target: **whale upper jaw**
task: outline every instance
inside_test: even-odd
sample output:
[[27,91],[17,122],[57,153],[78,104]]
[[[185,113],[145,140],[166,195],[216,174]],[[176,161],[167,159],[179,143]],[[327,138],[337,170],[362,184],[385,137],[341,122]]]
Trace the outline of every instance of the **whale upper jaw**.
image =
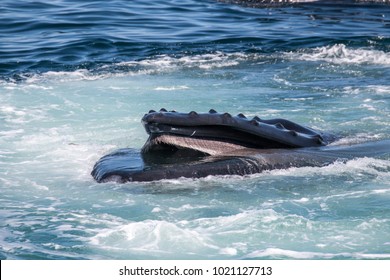
[[228,113],[218,113],[213,109],[206,113],[199,113],[192,111],[188,113],[178,113],[174,111],[169,111],[162,109],[158,112],[152,110],[141,119],[149,138],[142,149],[142,153],[154,152],[163,150],[165,151],[190,150],[209,155],[221,155],[236,150],[248,148],[259,149],[293,148],[312,147],[324,146],[336,139],[333,136],[305,127],[284,119],[263,120],[256,116],[250,119],[246,118],[242,113],[234,117]]

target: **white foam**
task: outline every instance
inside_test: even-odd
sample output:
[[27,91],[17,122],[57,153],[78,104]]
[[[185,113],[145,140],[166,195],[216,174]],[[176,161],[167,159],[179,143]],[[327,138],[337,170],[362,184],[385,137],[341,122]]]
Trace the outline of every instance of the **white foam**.
[[46,186],[38,183],[34,181],[27,179],[25,181],[27,185],[31,186],[39,190],[48,191],[49,189],[50,188]]
[[163,210],[159,207],[154,207],[156,208],[153,208],[151,212],[154,213],[158,213],[162,211]]
[[189,204],[185,204],[179,207],[169,207],[169,211],[172,212],[182,212],[190,210],[206,208],[209,206],[203,205],[198,205],[194,206]]
[[94,74],[88,70],[86,69],[78,69],[80,70],[70,71],[50,71],[40,74],[34,74],[29,77],[26,79],[26,83],[31,84],[38,84],[44,81],[51,80],[49,81],[63,82],[76,81],[80,81],[84,80],[91,81],[97,80],[105,78],[105,74]]
[[218,252],[223,255],[233,256],[237,255],[238,252],[237,249],[229,247],[225,248],[223,248]]
[[300,199],[294,200],[294,202],[302,203],[306,203],[310,201],[310,199],[305,197],[303,197]]
[[[178,56],[161,55],[146,59],[140,60],[125,61],[118,63],[104,65],[93,71],[86,69],[80,69],[72,71],[50,71],[43,73],[25,75],[25,83],[30,89],[48,90],[52,90],[53,87],[45,83],[46,81],[61,83],[72,81],[92,81],[110,78],[154,74],[189,69],[195,69],[208,70],[236,66],[246,62],[257,64],[261,63],[266,59],[270,59],[265,55],[260,53],[254,54],[249,54],[241,52],[227,53],[218,51],[212,53]],[[347,47],[343,44],[337,44],[328,46],[283,53],[273,55],[272,59],[280,56],[285,59],[312,61],[324,61],[336,64],[367,64],[390,65],[390,53],[372,49],[355,49]],[[2,86],[7,89],[12,90],[19,86],[14,81],[0,81]],[[162,86],[154,89],[157,90],[180,90],[187,89],[186,86]],[[279,77],[274,77],[275,81],[288,85],[292,85],[286,80]],[[113,90],[121,89],[117,87],[112,87]]]
[[370,89],[376,93],[386,95],[390,94],[390,86],[380,85],[372,85],[367,87],[369,89]]
[[24,107],[20,108],[11,105],[3,104],[1,105],[0,106],[0,112],[3,116],[4,114],[4,119],[6,123],[15,124],[24,124],[29,123],[47,118],[47,115],[46,110],[37,107],[33,108]]
[[251,232],[252,227],[257,226],[261,227],[257,230],[263,229],[268,230],[268,225],[273,223],[277,221],[284,220],[285,218],[289,218],[289,216],[284,216],[278,213],[272,209],[255,209],[253,210],[246,210],[234,215],[209,218],[201,218],[194,221],[197,227],[200,228],[206,229],[207,232],[217,232],[218,235],[229,235],[233,233],[237,233],[244,234]]
[[0,137],[2,137],[6,139],[9,138],[13,138],[20,135],[24,133],[26,131],[23,129],[15,129],[11,130],[5,131],[0,131]]
[[[212,53],[178,56],[161,55],[146,59],[127,61],[111,64],[107,64],[91,71],[87,69],[80,69],[72,71],[50,71],[42,73],[30,73],[23,76],[25,87],[29,90],[33,89],[37,90],[51,90],[54,88],[49,83],[66,83],[72,81],[93,81],[114,78],[162,73],[187,69],[197,69],[208,70],[235,66],[247,61],[251,61],[255,62],[265,57],[260,54],[246,54],[241,52],[227,53],[217,51]],[[8,81],[0,80],[0,84],[7,90],[16,90],[21,84],[14,81]],[[181,90],[188,89],[186,85],[174,87],[157,87],[157,90]],[[112,85],[110,89],[117,90],[122,88]]]
[[[347,161],[348,162],[336,162],[332,164],[326,166],[320,167],[296,167],[285,169],[275,170],[264,172],[264,174],[281,177],[282,176],[287,176],[302,177],[318,175],[319,174],[323,176],[330,175],[343,175],[350,174],[355,177],[358,176],[372,175],[381,176],[386,176],[388,172],[386,170],[390,169],[390,160],[386,160],[364,157],[366,158],[359,158]],[[254,176],[265,176],[262,174],[255,174]]]
[[180,85],[182,86],[173,86],[167,87],[161,86],[154,88],[154,90],[159,91],[170,91],[185,90],[189,89],[189,87],[184,85]]
[[371,191],[375,194],[385,194],[390,193],[390,189],[379,189],[377,190],[376,190]]
[[343,258],[364,259],[385,259],[390,258],[390,254],[374,254],[357,252],[351,253],[346,252],[338,253],[325,253],[321,252],[299,251],[289,250],[277,248],[268,248],[264,250],[258,250],[246,255],[244,258],[263,258],[267,257],[268,258],[277,258],[284,257],[282,258],[303,259],[317,259],[321,258],[322,259]]
[[[100,229],[94,236],[89,239],[90,244],[97,247],[115,251],[122,251],[123,253],[140,254],[144,252],[165,256],[174,255],[186,256],[203,253],[230,256],[236,256],[247,250],[248,244],[240,241],[246,236],[252,236],[256,232],[257,237],[251,241],[258,242],[257,238],[265,238],[266,242],[272,242],[269,236],[276,228],[289,226],[306,228],[307,220],[301,217],[294,215],[289,215],[285,216],[277,213],[271,209],[258,209],[256,210],[249,210],[233,215],[208,218],[200,218],[193,220],[184,220],[173,222],[169,222],[165,220],[147,220],[129,223],[125,221],[121,225],[107,227],[106,229]],[[277,238],[284,238],[283,234]],[[291,238],[290,234],[287,238]]]
[[348,145],[366,143],[367,142],[379,140],[383,137],[381,134],[363,133],[356,133],[356,134],[349,136],[344,137],[338,140],[337,140],[330,145],[335,146],[337,146]]
[[369,49],[355,49],[347,47],[343,44],[336,44],[330,46],[320,47],[312,49],[306,49],[301,51],[285,53],[286,58],[295,60],[314,61],[324,61],[335,64],[369,64],[386,65],[390,65],[390,53],[385,52],[377,50]]
[[357,225],[357,228],[360,230],[372,231],[377,227],[382,227],[388,223],[389,221],[389,219],[382,219],[372,218],[372,219],[365,221],[364,220],[361,224]]
[[117,66],[140,66],[162,70],[181,68],[193,68],[208,69],[226,67],[238,65],[241,62],[254,57],[254,55],[248,55],[240,52],[232,53],[215,52],[215,53],[196,55],[185,56],[179,57],[175,57],[167,55],[156,56],[155,58],[138,61],[134,61],[124,62],[118,63]]
[[134,222],[107,229],[101,231],[90,239],[90,244],[98,246],[104,246],[116,250],[135,251],[156,252],[165,254],[169,253],[173,253],[172,249],[178,248],[185,254],[191,254],[203,249],[208,248],[216,249],[216,247],[210,244],[208,239],[197,232],[193,230],[180,228],[178,225],[165,221],[149,220],[145,220],[140,222]]

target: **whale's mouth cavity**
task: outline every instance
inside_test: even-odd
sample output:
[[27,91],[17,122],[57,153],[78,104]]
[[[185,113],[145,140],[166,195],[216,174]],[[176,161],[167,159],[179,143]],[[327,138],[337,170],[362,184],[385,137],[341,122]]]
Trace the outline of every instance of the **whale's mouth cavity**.
[[157,152],[164,153],[168,154],[169,152],[173,154],[182,156],[197,156],[197,157],[209,155],[220,155],[227,152],[240,149],[248,147],[228,140],[224,141],[220,139],[203,137],[204,138],[191,137],[183,136],[172,134],[164,134],[154,135],[152,134],[147,141],[142,149],[143,153]]
[[145,129],[150,135],[142,149],[142,153],[164,153],[165,157],[171,155],[177,157],[199,157],[209,155],[218,156],[236,150],[247,148],[260,148],[264,147],[281,148],[285,148],[287,145],[280,144],[269,139],[265,139],[249,133],[227,126],[208,125],[190,126],[179,126],[167,124],[155,123],[144,123]]

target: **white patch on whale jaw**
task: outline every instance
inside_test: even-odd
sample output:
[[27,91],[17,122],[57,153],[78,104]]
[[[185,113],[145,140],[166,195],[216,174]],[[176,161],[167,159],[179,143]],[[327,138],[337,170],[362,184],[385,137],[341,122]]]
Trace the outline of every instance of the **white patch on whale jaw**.
[[246,147],[240,145],[221,141],[207,139],[203,139],[170,135],[164,134],[166,135],[160,135],[156,137],[149,139],[142,148],[142,152],[145,153],[156,149],[160,146],[166,145],[175,147],[178,149],[188,149],[198,151],[210,155],[222,155],[236,150],[240,150]]

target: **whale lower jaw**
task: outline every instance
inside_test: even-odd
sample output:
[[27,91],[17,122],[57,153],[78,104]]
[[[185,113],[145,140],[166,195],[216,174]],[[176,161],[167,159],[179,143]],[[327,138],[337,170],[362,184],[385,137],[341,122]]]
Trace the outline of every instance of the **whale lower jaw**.
[[190,150],[212,156],[223,155],[231,152],[237,150],[241,150],[247,147],[241,145],[217,140],[207,139],[194,138],[172,135],[158,135],[160,136],[150,137],[143,147],[142,149],[142,153],[150,153],[154,151],[163,150],[171,150],[173,154],[178,150]]
[[196,159],[191,157],[186,159],[172,158],[172,162],[168,162],[164,157],[160,163],[156,162],[156,158],[152,158],[153,162],[149,162],[149,158],[145,158],[145,154],[142,154],[140,150],[126,148],[115,151],[101,158],[95,165],[91,174],[97,182],[107,182],[112,181],[122,183],[134,181],[151,181],[182,178],[199,178],[218,175],[237,175],[241,176],[253,174],[275,169],[285,169],[293,167],[322,167],[336,162],[345,162],[351,159],[363,157],[369,157],[382,158],[388,160],[390,156],[390,140],[380,140],[380,141],[351,145],[353,146],[332,146],[316,148],[290,149],[279,149],[261,150],[251,149],[237,150],[226,156],[208,156]]

